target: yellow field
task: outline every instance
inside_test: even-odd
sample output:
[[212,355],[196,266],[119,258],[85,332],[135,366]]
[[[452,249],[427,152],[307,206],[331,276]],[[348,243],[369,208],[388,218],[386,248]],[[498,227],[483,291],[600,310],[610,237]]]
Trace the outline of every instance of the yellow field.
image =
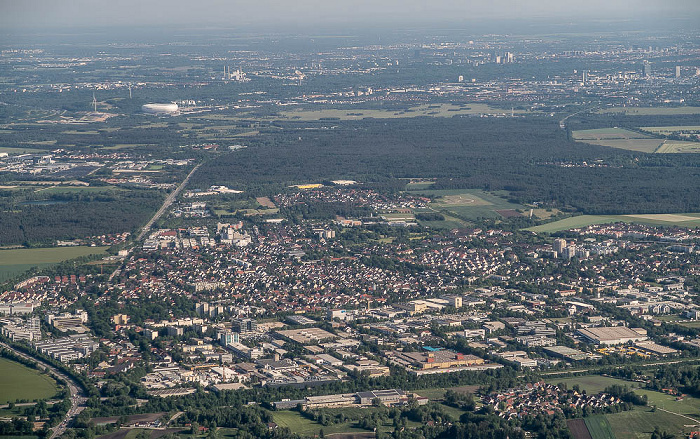
[[323,187],[323,184],[319,183],[314,183],[310,184],[301,184],[291,186],[294,187],[301,189],[314,189]]

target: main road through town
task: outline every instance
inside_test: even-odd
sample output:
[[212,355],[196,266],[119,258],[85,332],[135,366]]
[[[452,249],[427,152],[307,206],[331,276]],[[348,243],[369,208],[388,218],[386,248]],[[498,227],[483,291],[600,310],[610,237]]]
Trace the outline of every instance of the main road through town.
[[176,198],[181,191],[187,184],[190,178],[197,170],[201,166],[201,162],[193,168],[187,176],[177,188],[172,192],[168,196],[161,207],[145,226],[142,229],[137,238],[137,242],[141,240],[151,228],[156,221],[163,215]]
[[40,360],[15,349],[4,343],[0,342],[0,347],[10,350],[20,357],[36,362],[48,370],[52,374],[66,382],[70,393],[71,406],[64,418],[53,430],[49,439],[54,439],[61,436],[65,431],[68,426],[73,419],[86,408],[85,404],[87,400],[80,387],[71,377],[63,373],[54,367]]

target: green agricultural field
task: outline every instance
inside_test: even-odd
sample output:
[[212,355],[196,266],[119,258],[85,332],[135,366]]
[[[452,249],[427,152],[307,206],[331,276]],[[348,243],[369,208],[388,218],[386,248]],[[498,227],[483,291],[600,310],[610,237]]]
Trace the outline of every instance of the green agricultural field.
[[659,153],[700,153],[700,142],[689,142],[683,141],[667,140],[654,152]]
[[635,393],[642,395],[646,395],[648,399],[648,405],[653,406],[677,414],[687,416],[697,420],[700,424],[700,399],[690,396],[686,396],[681,400],[679,400],[674,396],[659,392],[643,389],[635,389]]
[[35,267],[43,268],[48,266],[52,264],[13,264],[9,265],[0,265],[0,283],[8,280]]
[[572,389],[574,385],[579,385],[580,388],[590,394],[596,394],[602,392],[607,387],[616,384],[631,387],[638,384],[636,383],[615,378],[614,378],[597,375],[590,375],[571,378],[554,378],[545,380],[549,383],[556,385],[560,383],[564,383],[568,389]]
[[39,149],[24,148],[2,147],[0,147],[0,153],[17,154],[23,154],[44,153],[47,151]]
[[696,131],[700,131],[700,126],[671,126],[649,127],[641,127],[638,129],[656,134],[667,135],[679,132]]
[[18,400],[26,400],[30,401],[50,398],[56,394],[58,389],[55,381],[51,378],[21,364],[4,358],[0,358],[0,405]]
[[596,415],[585,418],[585,424],[592,438],[593,439],[616,439],[609,422],[605,415]]
[[539,233],[550,233],[584,227],[597,224],[602,224],[620,222],[667,226],[676,226],[693,227],[700,226],[700,213],[683,213],[681,214],[647,214],[625,215],[581,215],[567,218],[549,223],[527,228],[526,230]]
[[649,153],[655,153],[663,141],[659,139],[611,139],[609,140],[586,140],[587,143],[627,150]]
[[572,137],[576,140],[599,140],[622,139],[639,139],[648,138],[651,136],[621,128],[603,128],[601,129],[579,130],[572,132]]
[[454,217],[447,215],[443,212],[441,212],[446,219],[443,221],[418,221],[419,225],[426,226],[437,229],[450,230],[457,228],[461,228],[468,227],[469,223]]
[[419,182],[407,183],[405,190],[423,190],[428,189],[433,185],[436,183],[432,181],[423,181]]
[[[589,393],[597,393],[603,391],[606,387],[616,384],[630,387],[636,394],[648,396],[649,407],[635,407],[633,410],[614,414],[598,415],[587,418],[586,422],[593,439],[613,437],[619,439],[647,439],[656,426],[676,435],[689,432],[691,428],[683,426],[694,424],[693,418],[700,424],[700,398],[686,397],[678,402],[675,397],[659,392],[638,388],[639,384],[615,378],[595,375],[589,375],[571,378],[550,379],[546,381],[553,384],[564,383],[570,388],[577,384]],[[600,419],[604,417],[607,421],[608,425]],[[656,406],[656,410],[652,410],[652,406]],[[611,431],[615,436],[610,436]]]
[[617,439],[648,439],[656,427],[663,431],[673,434],[678,438],[684,437],[694,428],[685,426],[693,424],[693,422],[677,415],[659,410],[653,411],[649,408],[641,407],[635,407],[633,410],[612,414],[605,415],[610,425],[612,431]]
[[[575,140],[598,145],[641,152],[652,153],[700,153],[700,143],[696,142],[669,140],[663,140],[652,138],[648,135],[620,128],[605,128],[601,129],[597,129],[573,131],[572,136]],[[685,127],[646,127],[641,129],[655,134],[668,135],[683,129]],[[690,126],[685,129],[700,129],[700,127]]]
[[49,248],[0,250],[0,281],[3,281],[22,273],[35,266],[40,268],[49,266],[63,261],[94,254],[100,254],[104,253],[108,247],[93,247],[80,246],[76,247],[57,247]]
[[700,399],[688,396],[680,400],[676,400],[676,397],[659,392],[639,388],[640,384],[633,382],[610,377],[606,377],[597,375],[589,375],[570,378],[553,378],[546,381],[551,384],[565,383],[570,390],[576,384],[589,393],[598,393],[603,391],[607,387],[613,385],[620,385],[628,387],[638,394],[647,396],[649,406],[655,405],[658,408],[667,410],[671,412],[695,418],[700,422]]
[[682,107],[615,107],[598,110],[596,113],[602,114],[611,113],[623,113],[626,115],[689,115],[700,114],[700,107],[684,106]]

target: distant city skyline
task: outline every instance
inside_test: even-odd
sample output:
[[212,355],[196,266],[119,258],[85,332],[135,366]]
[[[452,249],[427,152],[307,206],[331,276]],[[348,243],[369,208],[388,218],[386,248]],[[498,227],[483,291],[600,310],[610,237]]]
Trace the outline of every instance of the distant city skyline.
[[694,16],[700,18],[700,2],[693,0],[651,0],[619,1],[591,0],[584,2],[576,0],[493,0],[489,2],[442,0],[423,1],[409,0],[361,0],[345,2],[320,2],[316,0],[298,0],[294,2],[283,2],[279,0],[261,0],[254,2],[215,0],[187,1],[177,0],[163,1],[124,0],[115,2],[87,0],[52,1],[48,0],[0,0],[0,26],[6,29],[39,28],[43,27],[66,28],[105,26],[191,25],[260,27],[270,29],[280,26],[291,27],[306,25],[339,24],[357,26],[376,24],[434,24],[440,22],[466,22],[478,20],[550,19],[559,20],[654,19],[690,19]]

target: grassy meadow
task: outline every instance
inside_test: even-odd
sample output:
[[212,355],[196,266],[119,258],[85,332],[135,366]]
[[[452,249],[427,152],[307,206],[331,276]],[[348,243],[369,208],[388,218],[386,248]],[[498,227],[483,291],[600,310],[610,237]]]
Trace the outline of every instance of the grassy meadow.
[[4,404],[18,400],[26,400],[31,401],[50,398],[55,395],[58,389],[55,381],[51,378],[21,364],[5,358],[0,358],[0,404]]

